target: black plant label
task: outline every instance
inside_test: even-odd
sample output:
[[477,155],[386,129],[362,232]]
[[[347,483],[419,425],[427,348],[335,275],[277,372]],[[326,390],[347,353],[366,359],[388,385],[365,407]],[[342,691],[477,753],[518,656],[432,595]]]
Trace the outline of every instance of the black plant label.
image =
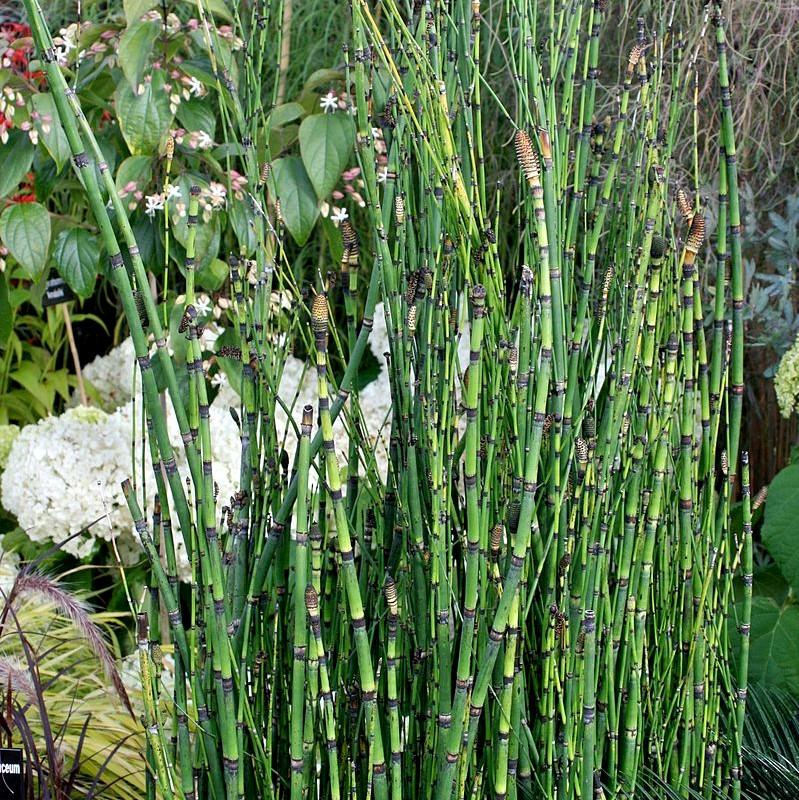
[[24,800],[24,784],[23,751],[17,748],[0,748],[0,796],[5,800]]
[[59,278],[54,278],[47,281],[44,294],[42,300],[42,306],[45,307],[53,306],[67,302],[74,299],[74,295],[71,289],[63,279]]

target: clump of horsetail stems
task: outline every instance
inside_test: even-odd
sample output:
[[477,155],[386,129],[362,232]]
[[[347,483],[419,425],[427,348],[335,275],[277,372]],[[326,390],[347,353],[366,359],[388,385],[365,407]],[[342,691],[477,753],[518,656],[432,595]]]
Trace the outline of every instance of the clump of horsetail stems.
[[[280,217],[280,193],[263,127],[267,54],[281,25],[281,3],[229,4],[244,52],[207,46],[227,124],[238,140],[236,168],[246,176],[258,248],[229,254],[231,298],[239,338],[216,355],[240,361],[241,474],[235,497],[216,499],[213,442],[193,288],[198,198],[190,198],[186,302],[178,334],[188,339],[185,368],[173,361],[124,207],[77,97],[63,78],[37,0],[24,0],[48,81],[101,235],[135,346],[141,376],[159,513],[147,524],[143,488],[126,483],[125,494],[150,565],[152,582],[138,620],[151,798],[436,798],[633,798],[644,773],[654,772],[680,796],[740,798],[751,606],[752,545],[748,466],[739,453],[743,386],[743,290],[740,211],[724,21],[717,3],[707,7],[716,38],[721,150],[712,333],[705,335],[706,231],[703,209],[674,187],[672,148],[685,131],[687,62],[669,0],[647,3],[616,87],[599,80],[602,32],[614,8],[601,0],[506,2],[501,23],[489,32],[480,2],[380,3],[379,15],[366,0],[354,0],[343,75],[355,126],[365,205],[342,229],[341,281],[316,282],[310,304],[296,303],[294,327],[317,374],[317,406],[294,411],[297,447],[288,454],[274,419],[283,360],[269,294],[295,281]],[[378,469],[368,411],[353,388],[381,298],[390,348],[383,365],[391,390],[387,468]],[[485,145],[514,138],[516,180],[499,187]],[[164,383],[181,433],[189,474],[178,473],[159,390]],[[510,60],[507,91],[495,92],[485,71],[497,36]],[[175,656],[174,690],[166,697],[152,655],[156,643]],[[176,540],[189,552],[194,580],[182,592],[177,581]],[[729,520],[742,481],[744,537],[735,536]],[[350,437],[347,452],[337,453],[332,424],[341,415]],[[710,183],[712,165],[693,164],[692,187]],[[386,150],[378,155],[372,130],[382,125]],[[179,369],[187,369],[189,392],[179,391]],[[739,576],[744,588],[741,606],[732,605]],[[741,657],[734,664],[729,653],[739,637]],[[207,33],[215,23],[198,4]],[[684,222],[675,227],[672,197]]]

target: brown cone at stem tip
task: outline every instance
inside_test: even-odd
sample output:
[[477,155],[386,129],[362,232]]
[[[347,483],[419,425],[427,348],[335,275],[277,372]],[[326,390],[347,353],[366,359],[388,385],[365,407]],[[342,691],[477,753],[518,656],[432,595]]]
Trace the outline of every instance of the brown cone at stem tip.
[[704,217],[701,213],[697,213],[692,220],[691,226],[686,243],[686,249],[695,254],[698,252],[705,238],[705,221]]
[[417,307],[414,305],[408,309],[407,319],[406,323],[408,332],[410,334],[414,334],[416,330],[417,322]]
[[517,159],[524,175],[527,181],[531,184],[536,181],[540,174],[540,164],[538,155],[527,132],[521,129],[516,131],[514,142]]
[[690,225],[693,218],[693,207],[689,199],[687,194],[683,188],[678,188],[676,195],[676,202],[679,211],[688,225]]
[[226,345],[221,347],[217,350],[216,355],[219,358],[230,358],[236,360],[241,360],[242,355],[241,348]]
[[664,256],[667,246],[666,240],[663,236],[655,234],[653,237],[650,248],[650,255],[652,259],[660,259]]
[[486,287],[480,284],[473,286],[471,294],[471,298],[474,308],[474,312],[475,316],[484,316],[486,311],[485,306],[485,300],[487,293]]
[[305,591],[305,600],[306,608],[310,617],[313,618],[317,617],[319,612],[318,596],[315,587],[311,584],[307,584]]
[[134,290],[133,295],[137,313],[142,326],[145,330],[148,326],[149,322],[149,318],[147,314],[146,307],[143,295],[140,290]]
[[501,545],[503,533],[503,527],[502,523],[497,523],[493,528],[491,534],[491,552],[496,555],[499,551]]
[[398,614],[398,607],[396,583],[391,575],[386,575],[384,586],[384,595],[391,615],[396,617]]
[[615,275],[615,266],[612,264],[607,267],[607,268],[604,274],[602,288],[602,292],[604,296],[607,296],[610,291],[613,279]]
[[394,204],[395,216],[397,224],[400,225],[404,224],[405,220],[405,206],[403,197],[400,195],[395,196]]
[[165,156],[167,160],[172,160],[174,156],[175,146],[175,141],[173,137],[169,136],[166,141],[165,152]]
[[326,296],[321,293],[315,296],[312,303],[311,316],[312,327],[317,337],[326,335],[328,328],[328,302]]
[[752,501],[752,511],[756,510],[766,501],[768,494],[768,486],[762,486],[759,490],[755,496]]
[[419,275],[418,270],[410,274],[407,281],[406,302],[409,306],[413,303],[415,298],[419,280]]
[[197,310],[193,305],[189,304],[186,308],[179,324],[178,331],[180,333],[185,333],[189,327],[193,324],[197,316]]
[[341,231],[343,244],[345,248],[358,247],[358,238],[353,226],[349,220],[344,220],[341,225]]
[[637,43],[631,48],[628,59],[628,72],[632,72],[633,70],[638,64],[643,54],[644,50],[643,45]]
[[270,162],[266,161],[261,166],[259,176],[259,184],[263,185],[266,183],[271,172],[271,166]]
[[526,264],[521,267],[521,290],[528,298],[531,296],[533,279],[533,273],[530,267]]

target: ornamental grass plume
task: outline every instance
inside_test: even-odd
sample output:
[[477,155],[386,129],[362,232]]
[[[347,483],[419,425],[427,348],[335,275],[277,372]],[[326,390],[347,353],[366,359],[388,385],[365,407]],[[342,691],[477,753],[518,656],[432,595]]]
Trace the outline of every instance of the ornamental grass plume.
[[145,792],[143,745],[143,731],[132,710],[140,705],[140,691],[135,686],[130,695],[123,685],[115,657],[119,649],[111,647],[116,633],[122,629],[124,615],[94,611],[57,580],[29,567],[18,568],[10,563],[9,554],[3,554],[0,564],[3,568],[2,595],[0,602],[0,683],[3,687],[5,716],[12,745],[24,748],[27,786],[33,795],[43,797],[112,796],[121,800],[136,800]]
[[[200,188],[191,191],[185,225],[185,291],[178,308],[185,362],[172,357],[136,241],[94,133],[58,65],[36,0],[25,0],[51,89],[109,259],[109,273],[123,305],[141,375],[152,475],[122,487],[150,568],[150,588],[136,614],[151,795],[235,799],[246,797],[338,798],[633,798],[651,770],[679,796],[741,798],[752,588],[751,506],[747,456],[740,449],[743,378],[743,282],[740,209],[725,26],[719,3],[707,4],[707,19],[682,20],[714,33],[722,157],[717,165],[693,162],[690,185],[703,186],[718,166],[719,212],[710,262],[702,204],[681,216],[675,145],[692,128],[687,89],[705,66],[685,51],[671,0],[648,2],[618,79],[598,74],[609,4],[601,0],[540,4],[510,0],[489,26],[499,6],[468,2],[349,4],[352,25],[341,76],[326,74],[345,106],[310,114],[311,126],[351,126],[365,205],[335,227],[319,224],[343,255],[329,265],[327,241],[298,245],[298,182],[317,192],[307,173],[324,165],[301,122],[300,157],[271,153],[262,121],[269,91],[262,54],[271,51],[280,4],[232,4],[241,54],[215,45],[213,18],[203,13],[209,61],[232,139],[231,161],[252,194],[225,200],[228,213],[243,201],[258,247],[232,240],[227,259],[233,337],[222,354],[238,381],[231,403],[238,435],[239,478],[229,501],[217,491],[228,444],[220,447],[195,290]],[[385,322],[386,467],[378,468],[368,389],[357,384],[381,300]],[[159,654],[168,641],[174,652],[173,715],[164,717]],[[315,386],[288,405],[279,388],[286,368],[315,376]],[[491,72],[497,41],[513,78],[509,99],[492,91]],[[272,290],[296,289],[287,329],[272,308]],[[485,152],[489,124],[515,145],[508,154]],[[177,582],[177,542],[189,556],[193,580],[184,588]],[[704,289],[709,268],[717,286],[707,331]],[[739,483],[742,491],[742,534],[730,523]],[[286,329],[308,357],[295,365]],[[171,407],[180,438],[176,449],[164,405]],[[291,445],[277,421],[282,413],[293,434]],[[313,195],[308,218],[328,199]],[[312,251],[320,267],[304,270]]]

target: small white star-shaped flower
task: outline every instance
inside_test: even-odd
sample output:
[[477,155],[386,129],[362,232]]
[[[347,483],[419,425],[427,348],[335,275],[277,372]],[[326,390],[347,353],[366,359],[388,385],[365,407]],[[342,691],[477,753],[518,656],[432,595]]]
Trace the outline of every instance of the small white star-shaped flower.
[[198,298],[195,299],[194,305],[199,315],[206,315],[210,312],[211,306],[211,302],[209,297],[205,294],[201,294]]
[[348,212],[343,208],[336,208],[330,216],[330,220],[337,225],[348,219]]
[[320,99],[320,106],[325,113],[334,112],[338,107],[338,99],[335,93],[330,91]]
[[156,212],[164,209],[164,196],[161,194],[155,194],[145,196],[145,212],[148,217],[154,217]]

